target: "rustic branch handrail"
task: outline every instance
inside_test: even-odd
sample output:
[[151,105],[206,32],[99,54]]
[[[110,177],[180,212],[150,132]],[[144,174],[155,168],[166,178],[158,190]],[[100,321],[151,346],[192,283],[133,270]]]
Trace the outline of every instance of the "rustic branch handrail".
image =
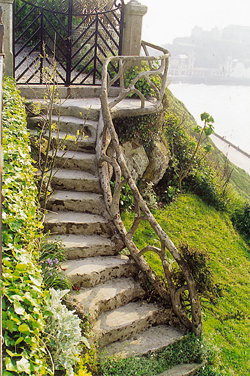
[[[134,57],[136,56],[115,56],[105,59],[103,66],[102,86],[102,90],[108,90],[115,82],[120,81],[120,91],[118,96],[108,103],[109,109],[111,109],[131,94],[136,93],[141,100],[141,108],[135,110],[133,109],[129,111],[131,115],[135,114],[143,114],[158,110],[162,108],[162,100],[167,84],[167,74],[170,54],[167,50],[145,42],[142,42],[142,46],[146,56]],[[155,93],[156,100],[152,106],[147,109],[145,106],[146,98],[139,90],[135,88],[135,84],[142,78],[146,79],[148,83]],[[125,73],[128,66],[140,66],[142,62],[147,62],[151,70],[147,71],[138,72],[138,74],[130,83],[126,88],[125,81]],[[118,67],[118,72],[110,81],[108,70],[108,65],[111,64],[117,63]],[[160,90],[150,79],[151,76],[157,76],[161,77],[162,84]],[[149,56],[147,47],[154,48],[163,53],[163,55],[155,56]],[[152,62],[157,62],[161,64],[157,70],[152,67]]]
[[[173,310],[183,324],[197,335],[200,336],[202,332],[202,323],[200,302],[195,286],[195,282],[186,262],[168,236],[163,230],[155,219],[141,195],[127,167],[112,120],[117,115],[133,116],[155,112],[162,108],[162,100],[166,88],[168,63],[170,52],[143,41],[142,46],[145,52],[146,56],[137,57],[133,56],[120,56],[107,58],[103,66],[101,101],[101,110],[97,138],[97,154],[100,178],[107,210],[125,245],[141,270],[145,273],[160,296],[166,300],[171,298]],[[119,207],[121,189],[125,181],[128,184],[132,192],[136,209],[134,222],[129,231],[127,231],[121,219]],[[133,236],[143,220],[147,220],[161,242],[161,249],[149,245],[140,251],[133,241]],[[146,97],[135,88],[136,82],[143,77],[150,84],[150,75],[157,75],[161,77],[162,84],[160,89],[154,85],[150,85],[154,90],[156,99],[153,104],[145,107]],[[144,258],[143,254],[148,251],[156,252],[160,257],[169,289],[169,293],[156,277]],[[175,287],[171,274],[168,258],[166,250],[170,252],[183,272],[186,282],[184,286],[179,289]],[[150,71],[139,72],[130,84],[126,87],[124,80],[127,63],[139,66],[142,61],[150,62]],[[114,107],[132,93],[138,94],[141,100],[141,107],[136,109],[126,108],[126,112],[114,109]],[[189,293],[192,315],[192,322],[182,309],[180,299],[181,292],[187,289]],[[120,91],[118,96],[110,102],[108,98],[108,88],[119,79],[120,83]],[[110,62],[119,62],[118,72],[113,79],[109,81],[108,66]],[[155,48],[164,54],[158,56],[149,56],[147,47]],[[113,172],[115,176],[115,186],[113,195],[110,188],[110,180]],[[159,69],[154,69],[152,62],[160,61]],[[107,148],[112,145],[112,155],[107,155]]]

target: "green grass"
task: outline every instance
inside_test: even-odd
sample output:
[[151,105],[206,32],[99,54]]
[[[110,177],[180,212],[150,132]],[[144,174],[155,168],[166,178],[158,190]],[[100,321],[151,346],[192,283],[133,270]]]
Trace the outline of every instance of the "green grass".
[[[223,295],[215,306],[208,302],[203,308],[204,332],[205,338],[220,349],[216,358],[216,366],[220,375],[241,376],[246,376],[250,374],[250,315],[249,311],[250,281],[250,248],[235,230],[227,214],[219,212],[206,204],[197,196],[190,194],[178,195],[177,200],[167,207],[154,213],[156,218],[166,232],[177,246],[182,242],[186,242],[192,247],[207,251],[210,256],[210,265],[214,273],[215,282],[220,284]],[[157,239],[147,224],[139,228],[134,239],[136,244],[141,248],[147,244],[157,245]],[[161,273],[161,267],[158,259],[154,254],[150,254],[145,257],[157,273]],[[125,222],[127,227],[133,218],[130,214],[126,214]]]

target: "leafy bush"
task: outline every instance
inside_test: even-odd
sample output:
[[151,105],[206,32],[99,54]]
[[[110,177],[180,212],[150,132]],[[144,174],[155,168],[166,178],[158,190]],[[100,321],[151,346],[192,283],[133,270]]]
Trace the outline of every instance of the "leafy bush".
[[124,117],[112,119],[120,141],[124,143],[127,141],[135,141],[143,145],[146,151],[150,150],[153,140],[159,139],[159,131],[161,127],[162,122],[161,118],[163,117],[162,112],[160,112],[155,114],[135,116],[131,117]]
[[[198,293],[202,295],[213,302],[215,302],[217,298],[220,294],[219,286],[215,284],[212,269],[209,265],[209,258],[208,253],[202,250],[201,251],[195,248],[191,248],[187,243],[182,243],[179,248],[181,254],[185,260],[188,265],[190,271],[195,280],[196,286]],[[182,272],[179,268],[173,268],[172,275],[176,283],[178,288],[185,284],[185,279]]]
[[2,191],[4,199],[3,206],[2,242],[3,246],[3,274],[2,283],[3,305],[3,317],[4,355],[5,361],[3,374],[7,376],[14,375],[49,375],[50,371],[46,364],[46,352],[41,337],[44,327],[44,321],[42,305],[44,299],[41,272],[38,262],[38,240],[41,226],[38,215],[36,198],[37,192],[34,177],[35,172],[29,154],[30,150],[25,118],[25,112],[23,102],[16,89],[14,80],[5,77],[3,95],[3,110],[2,114],[3,124],[3,138],[4,160],[3,187]]
[[230,198],[229,191],[228,187],[224,185],[218,173],[213,167],[209,166],[202,166],[202,169],[194,169],[187,180],[187,184],[189,188],[189,190],[195,193],[201,197],[203,201],[213,206],[218,210],[224,210],[227,208]]
[[61,291],[50,288],[50,296],[48,296],[47,303],[45,307],[45,312],[47,316],[46,323],[46,333],[47,335],[46,344],[52,356],[55,370],[62,369],[66,369],[69,376],[73,376],[73,367],[79,359],[78,355],[80,354],[82,348],[79,343],[83,342],[88,348],[89,346],[87,339],[81,335],[81,331],[80,324],[81,320],[75,315],[73,311],[69,311],[66,306],[62,304],[61,299],[71,290],[65,290]]
[[238,230],[246,236],[247,240],[250,240],[250,205],[249,201],[244,203],[238,204],[237,208],[235,210],[232,215],[232,221]]
[[[128,184],[126,183],[122,186],[120,196],[120,210],[123,211],[131,210],[133,205],[133,197],[132,192]],[[114,181],[110,181],[110,185],[112,193],[113,194],[115,186],[115,182]]]
[[[150,71],[150,69],[148,65],[148,63],[142,63],[141,68],[135,67],[128,68],[126,72],[125,73],[125,85],[127,88],[132,81],[132,80],[137,77],[138,73],[145,71]],[[155,96],[155,92],[153,88],[150,84],[145,78],[141,78],[136,82],[135,87],[138,90],[147,98],[153,97]],[[150,79],[155,86],[159,89],[161,88],[161,80],[159,76],[155,76],[151,75]],[[133,93],[128,96],[129,97],[138,97],[137,93]]]
[[[166,138],[169,145],[170,155],[169,167],[158,186],[158,191],[163,201],[168,202],[172,201],[179,192],[181,186],[185,191],[189,191],[197,194],[206,202],[219,210],[225,210],[232,206],[235,199],[235,195],[228,184],[230,179],[230,172],[226,167],[223,169],[216,168],[214,164],[207,157],[211,150],[211,145],[206,142],[206,138],[213,130],[213,118],[206,113],[201,114],[201,118],[204,122],[204,127],[194,127],[194,132],[198,134],[198,142],[192,137],[184,126],[173,112],[167,110],[164,127]],[[201,142],[205,142],[205,146],[201,147]]]

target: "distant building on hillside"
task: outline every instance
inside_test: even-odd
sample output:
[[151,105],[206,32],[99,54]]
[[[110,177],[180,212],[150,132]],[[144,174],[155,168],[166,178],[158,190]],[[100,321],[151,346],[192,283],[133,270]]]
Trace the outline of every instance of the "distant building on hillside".
[[200,27],[196,26],[192,29],[191,34],[191,38],[200,39],[220,39],[222,36],[223,31],[221,30],[217,27],[214,28],[210,31],[205,31]]
[[190,56],[184,55],[186,54],[181,54],[171,57],[170,62],[169,70],[169,74],[173,76],[192,76],[192,74],[194,67],[194,56],[193,52]]
[[[169,66],[169,77],[176,81],[205,83],[208,82],[216,82],[250,85],[250,58],[249,54],[250,48],[250,27],[231,25],[221,30],[216,27],[209,31],[204,31],[202,27],[196,26],[193,29],[190,37],[179,37],[174,39],[172,46],[172,55]],[[166,47],[171,51],[171,46]]]
[[250,43],[250,27],[248,26],[231,25],[229,26],[224,28],[222,36],[223,39],[240,42],[245,43]]

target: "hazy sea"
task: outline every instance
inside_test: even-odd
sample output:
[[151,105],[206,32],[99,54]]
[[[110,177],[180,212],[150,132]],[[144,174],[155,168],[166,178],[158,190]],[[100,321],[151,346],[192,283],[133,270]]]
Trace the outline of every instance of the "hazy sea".
[[198,124],[202,125],[200,118],[200,113],[207,112],[212,115],[215,121],[214,126],[215,133],[225,137],[229,141],[246,152],[250,154],[250,86],[244,86],[210,85],[200,84],[196,85],[190,84],[170,84],[169,88],[176,97],[183,102],[189,111],[194,117]]

